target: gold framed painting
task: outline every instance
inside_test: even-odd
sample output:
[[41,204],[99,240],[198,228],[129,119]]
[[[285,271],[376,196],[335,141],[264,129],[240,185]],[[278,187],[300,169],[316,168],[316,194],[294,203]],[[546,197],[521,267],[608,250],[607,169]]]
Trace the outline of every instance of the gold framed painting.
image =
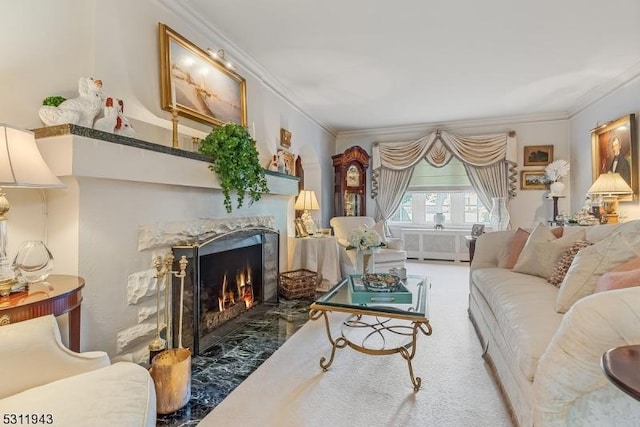
[[545,190],[549,188],[549,186],[547,183],[546,175],[544,170],[528,170],[526,171],[521,171],[520,180],[520,186],[521,190]]
[[280,131],[280,144],[282,147],[289,148],[291,147],[291,132],[285,129],[281,128]]
[[620,200],[627,201],[638,198],[639,191],[638,174],[638,142],[636,132],[636,125],[635,114],[629,114],[591,130],[592,148],[592,178],[594,183],[601,173],[605,173],[610,171],[619,173],[622,177],[633,190],[633,196],[621,196]]
[[179,115],[202,122],[218,126],[230,122],[247,126],[246,95],[246,83],[245,79],[213,58],[207,53],[164,24],[159,24],[161,107],[169,112],[175,107]]
[[536,146],[524,146],[524,159],[523,166],[545,166],[553,161],[553,145],[540,145]]

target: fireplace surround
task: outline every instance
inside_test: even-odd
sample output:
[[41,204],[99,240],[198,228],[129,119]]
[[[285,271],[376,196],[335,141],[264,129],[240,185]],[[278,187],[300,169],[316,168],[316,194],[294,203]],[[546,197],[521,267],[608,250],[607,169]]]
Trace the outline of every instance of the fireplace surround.
[[231,320],[249,311],[259,304],[270,303],[277,303],[277,294],[279,239],[279,233],[271,228],[261,227],[247,227],[218,234],[205,240],[173,247],[173,253],[177,261],[183,255],[188,261],[184,286],[183,304],[182,343],[178,343],[179,327],[179,316],[180,286],[179,279],[175,279],[172,288],[171,307],[170,339],[175,347],[181,345],[191,348],[194,355],[199,354],[209,348],[216,340],[215,330]]
[[[81,349],[100,349],[108,352],[113,361],[125,360],[146,363],[149,356],[148,344],[157,334],[157,283],[152,261],[158,256],[164,257],[174,246],[207,239],[215,235],[248,226],[264,226],[278,231],[281,237],[287,237],[294,213],[293,197],[298,194],[298,178],[266,171],[269,190],[259,202],[244,206],[230,215],[224,212],[222,191],[216,176],[207,168],[210,164],[200,154],[72,125],[60,125],[37,132],[38,148],[54,173],[68,186],[65,190],[46,190],[46,213],[24,223],[22,228],[40,229],[40,216],[48,231],[48,246],[56,258],[55,271],[82,276],[88,285],[83,289],[83,305]],[[279,245],[279,266],[287,265],[288,238],[283,238]],[[14,220],[28,217],[18,202],[12,215]],[[26,239],[15,227],[12,240]],[[27,199],[31,203],[31,193],[25,192]],[[33,203],[39,202],[39,196],[33,198]]]

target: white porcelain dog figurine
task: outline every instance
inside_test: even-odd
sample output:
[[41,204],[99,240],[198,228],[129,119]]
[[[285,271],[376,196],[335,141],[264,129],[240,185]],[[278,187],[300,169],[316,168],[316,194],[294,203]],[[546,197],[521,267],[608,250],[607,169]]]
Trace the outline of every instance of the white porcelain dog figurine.
[[102,112],[104,99],[102,91],[102,81],[89,78],[79,78],[79,97],[65,100],[58,106],[42,106],[39,111],[39,116],[45,125],[50,126],[68,123],[86,127],[93,128],[95,118]]

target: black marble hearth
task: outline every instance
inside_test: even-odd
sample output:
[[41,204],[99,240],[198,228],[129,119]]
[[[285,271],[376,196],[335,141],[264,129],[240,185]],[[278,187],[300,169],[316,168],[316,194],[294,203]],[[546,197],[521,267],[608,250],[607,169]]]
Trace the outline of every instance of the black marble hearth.
[[244,315],[225,324],[216,330],[219,340],[203,353],[192,358],[192,384],[191,399],[185,407],[175,413],[167,415],[158,415],[157,426],[183,427],[196,425],[203,418],[269,357],[308,320],[308,313],[311,300],[282,300],[277,304],[262,304],[255,307]]

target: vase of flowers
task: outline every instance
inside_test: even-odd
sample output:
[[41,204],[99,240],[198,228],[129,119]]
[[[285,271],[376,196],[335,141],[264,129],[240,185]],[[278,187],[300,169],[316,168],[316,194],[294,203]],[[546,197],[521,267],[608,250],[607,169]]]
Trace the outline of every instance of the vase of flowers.
[[569,175],[570,167],[569,162],[565,160],[557,160],[552,162],[545,167],[545,175],[550,185],[551,196],[562,196],[564,192],[565,186],[561,179]]
[[349,244],[346,249],[349,250],[356,250],[356,273],[362,274],[373,273],[374,269],[373,255],[380,247],[384,245],[379,234],[374,230],[367,227],[363,227],[350,234],[349,238]]

